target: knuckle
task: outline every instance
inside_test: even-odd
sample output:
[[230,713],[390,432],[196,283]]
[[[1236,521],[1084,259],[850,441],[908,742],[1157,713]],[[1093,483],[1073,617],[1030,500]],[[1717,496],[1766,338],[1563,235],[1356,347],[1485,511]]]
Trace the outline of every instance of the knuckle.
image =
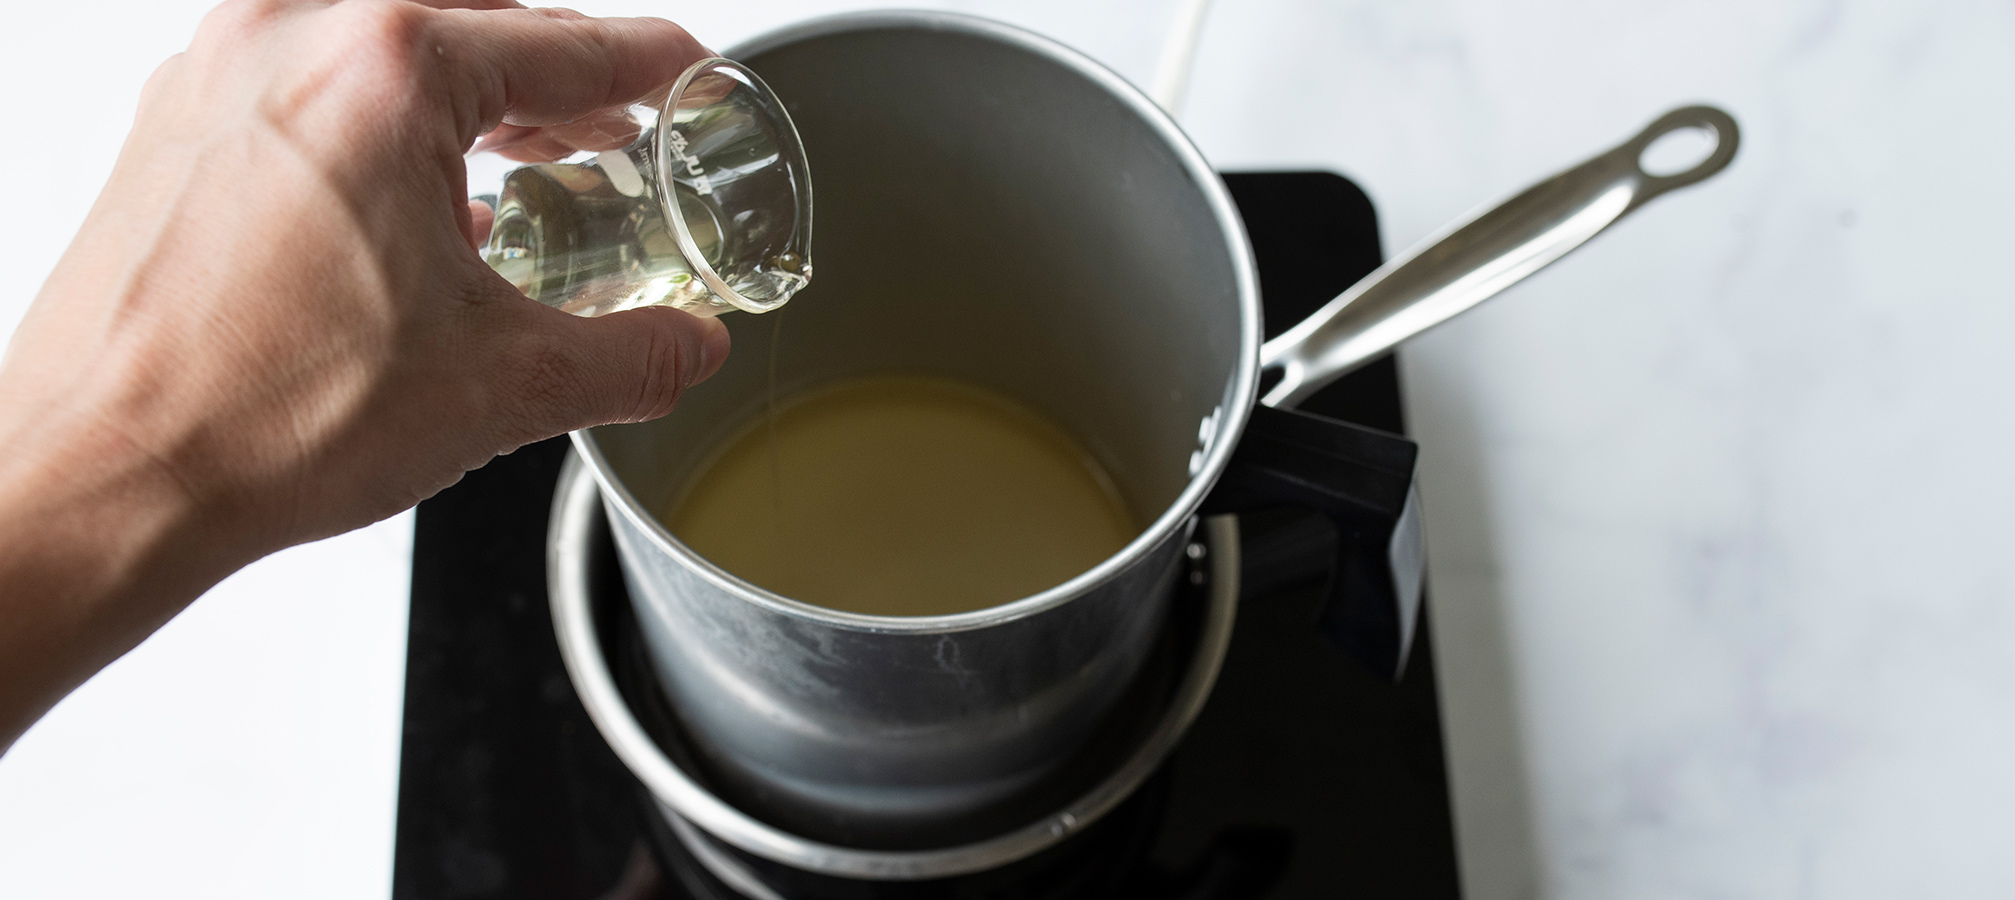
[[[331,122],[342,120],[365,129],[409,120],[398,113],[417,113],[429,110],[439,66],[433,65],[433,11],[423,5],[402,0],[349,0],[316,13],[312,44],[263,90],[262,110],[285,133],[315,133],[326,130]],[[358,109],[374,110],[359,122]]]
[[198,42],[215,41],[235,42],[264,27],[278,17],[284,10],[284,4],[276,0],[226,0],[204,15],[197,27]]
[[532,14],[539,17],[562,21],[576,21],[585,20],[590,18],[579,11],[565,7],[540,7],[529,10]]
[[148,77],[141,88],[143,103],[148,103],[162,94],[176,79],[178,74],[185,66],[185,54],[177,53],[164,60]]
[[[622,74],[615,65],[617,37],[612,34],[607,23],[570,10],[539,10],[544,17],[570,23],[562,38],[568,45],[568,57],[575,68],[572,77],[578,85],[598,87],[594,95],[607,99],[615,97],[615,90]],[[585,115],[602,104],[597,104],[575,111],[575,115]]]
[[647,340],[642,376],[638,381],[638,391],[630,415],[623,420],[629,422],[646,421],[664,416],[672,411],[686,386],[686,372],[691,361],[687,357],[686,345],[667,329],[654,329]]
[[581,364],[563,351],[550,347],[541,347],[520,355],[514,364],[511,392],[511,407],[507,415],[506,438],[520,444],[544,438],[567,428],[578,415],[584,398],[579,389],[582,372]]
[[350,0],[331,9],[338,17],[335,45],[340,48],[337,52],[357,63],[400,76],[410,76],[428,46],[433,25],[430,8],[401,0]]

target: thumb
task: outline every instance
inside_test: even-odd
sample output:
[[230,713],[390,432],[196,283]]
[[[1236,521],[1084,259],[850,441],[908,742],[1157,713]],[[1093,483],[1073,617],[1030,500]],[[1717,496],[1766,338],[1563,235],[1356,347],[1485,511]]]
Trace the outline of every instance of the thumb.
[[490,381],[497,389],[505,440],[515,446],[593,425],[651,420],[669,413],[686,388],[714,374],[726,360],[731,342],[724,323],[668,308],[642,308],[594,318],[582,318],[527,301],[520,308],[534,319],[518,331],[523,341],[499,363],[503,376]]

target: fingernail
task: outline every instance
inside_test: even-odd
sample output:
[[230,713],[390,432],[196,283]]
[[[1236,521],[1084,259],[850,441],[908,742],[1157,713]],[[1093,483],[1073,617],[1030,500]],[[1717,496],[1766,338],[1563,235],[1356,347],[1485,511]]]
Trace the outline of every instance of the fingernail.
[[702,318],[706,330],[701,341],[699,364],[692,382],[696,383],[710,377],[725,363],[731,347],[731,340],[727,326],[717,318]]

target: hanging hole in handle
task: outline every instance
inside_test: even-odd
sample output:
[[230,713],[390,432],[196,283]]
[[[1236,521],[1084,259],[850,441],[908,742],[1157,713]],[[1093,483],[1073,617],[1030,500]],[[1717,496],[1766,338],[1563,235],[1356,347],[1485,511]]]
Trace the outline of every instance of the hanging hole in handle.
[[1642,191],[1633,202],[1640,204],[1664,192],[1699,182],[1718,173],[1732,161],[1740,144],[1740,129],[1733,117],[1718,108],[1703,105],[1682,107],[1665,113],[1638,135],[1619,147],[1621,165],[1639,170],[1637,174],[1643,179]]
[[1703,124],[1684,126],[1668,131],[1654,139],[1639,155],[1638,164],[1644,175],[1656,178],[1677,176],[1692,170],[1708,160],[1713,154],[1719,143],[1719,136],[1712,127]]

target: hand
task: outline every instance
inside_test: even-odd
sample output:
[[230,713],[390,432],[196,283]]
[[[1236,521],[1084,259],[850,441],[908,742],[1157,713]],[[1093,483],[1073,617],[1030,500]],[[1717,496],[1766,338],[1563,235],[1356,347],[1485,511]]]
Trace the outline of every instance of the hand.
[[599,132],[595,112],[649,95],[708,52],[676,25],[656,19],[602,19],[491,2],[232,0],[208,15],[189,49],[156,71],[110,181],[0,360],[0,433],[10,451],[0,462],[0,750],[73,686],[134,645],[220,578],[265,553],[392,516],[520,445],[583,426],[658,417],[726,358],[727,332],[718,322],[658,308],[581,320],[528,300],[486,267],[473,249],[481,237],[467,202],[462,155],[486,132],[533,150],[570,146]]

